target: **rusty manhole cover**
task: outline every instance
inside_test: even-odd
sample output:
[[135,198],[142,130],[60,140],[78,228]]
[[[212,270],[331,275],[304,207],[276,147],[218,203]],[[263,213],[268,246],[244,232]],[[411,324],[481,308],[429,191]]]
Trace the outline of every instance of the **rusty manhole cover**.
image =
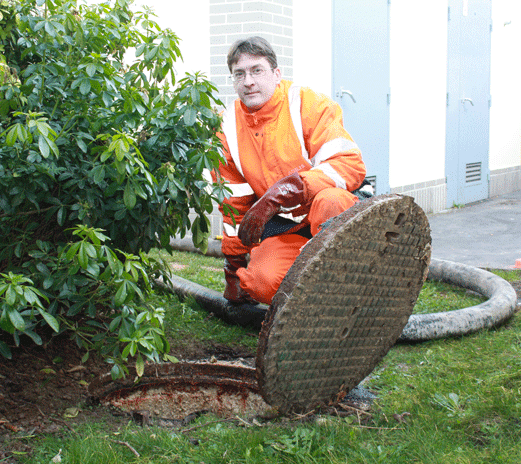
[[160,417],[181,418],[196,411],[209,410],[221,416],[252,413],[259,414],[273,409],[282,413],[307,411],[339,401],[369,374],[397,340],[407,322],[428,272],[431,248],[430,228],[423,210],[409,197],[397,195],[383,195],[361,202],[337,217],[305,246],[281,285],[268,311],[260,333],[255,369],[237,364],[184,363],[148,366],[144,377],[134,386],[130,380],[112,382],[109,375],[92,382],[89,392],[106,403],[131,411],[145,409]]
[[331,224],[305,246],[281,285],[271,305],[261,332],[256,364],[261,392],[266,401],[283,411],[303,410],[340,399],[368,375],[397,340],[407,322],[428,272],[431,250],[430,229],[424,211],[409,197],[386,195],[359,204],[334,219]]

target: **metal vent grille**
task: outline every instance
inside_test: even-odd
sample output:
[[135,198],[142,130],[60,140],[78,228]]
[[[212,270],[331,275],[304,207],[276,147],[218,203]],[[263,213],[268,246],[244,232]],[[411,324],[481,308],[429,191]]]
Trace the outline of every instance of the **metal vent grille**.
[[366,180],[370,183],[374,190],[376,191],[376,176],[368,176],[364,179]]
[[466,183],[470,183],[477,182],[481,181],[482,177],[482,163],[480,162],[477,162],[473,163],[467,163],[466,166]]

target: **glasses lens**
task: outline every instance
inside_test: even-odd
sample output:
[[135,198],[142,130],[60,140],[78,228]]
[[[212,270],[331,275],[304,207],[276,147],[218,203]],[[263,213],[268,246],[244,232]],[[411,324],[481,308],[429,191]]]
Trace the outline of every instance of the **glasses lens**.
[[264,75],[267,71],[267,70],[261,67],[257,67],[250,71],[237,71],[233,73],[231,77],[234,82],[241,82],[245,79],[247,74],[254,78],[258,78]]

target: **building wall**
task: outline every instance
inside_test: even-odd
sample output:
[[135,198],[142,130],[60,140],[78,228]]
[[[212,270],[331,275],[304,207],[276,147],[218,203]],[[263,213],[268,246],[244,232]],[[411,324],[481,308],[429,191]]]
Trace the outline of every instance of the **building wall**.
[[[447,16],[448,0],[432,2],[413,0],[393,0],[390,7],[391,89],[390,122],[390,183],[392,191],[412,195],[427,212],[445,210],[445,151],[447,40]],[[332,66],[331,0],[322,0],[317,8],[316,0],[227,0],[193,0],[189,2],[173,2],[169,0],[140,0],[156,11],[160,25],[174,30],[180,37],[184,62],[179,64],[177,73],[203,71],[217,84],[224,102],[228,103],[235,98],[226,63],[226,52],[235,39],[255,34],[261,35],[274,44],[285,77],[331,96]],[[521,2],[510,0],[492,0],[492,34],[490,140],[490,197],[521,189],[521,72],[521,61],[516,44],[521,43]]]
[[491,92],[492,96],[490,114],[490,167],[491,171],[490,192],[490,197],[521,189],[521,60],[518,47],[521,42],[521,2],[508,0],[492,0],[492,15],[493,21],[491,51]]
[[392,0],[391,5],[390,42],[391,94],[390,117],[390,185],[392,189],[409,185],[441,180],[445,177],[445,140],[447,45],[447,12],[448,4],[446,0],[439,0],[435,2],[419,2],[415,0]]
[[[310,87],[317,92],[332,96],[332,42],[331,19],[332,11],[331,0],[320,1],[320,8],[316,8],[316,0],[295,0],[293,12],[294,25],[293,29],[294,41],[293,53],[294,59],[294,81],[300,85]],[[313,9],[313,14],[308,13]]]

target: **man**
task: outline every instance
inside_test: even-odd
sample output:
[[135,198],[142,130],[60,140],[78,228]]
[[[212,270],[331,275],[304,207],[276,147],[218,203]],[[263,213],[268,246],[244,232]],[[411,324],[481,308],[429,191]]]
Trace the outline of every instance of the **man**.
[[239,211],[233,218],[223,213],[224,231],[221,251],[226,256],[224,269],[226,280],[225,298],[233,302],[256,301],[269,304],[287,272],[308,240],[319,231],[322,224],[355,204],[359,200],[352,192],[362,184],[366,171],[359,149],[343,126],[341,108],[325,95],[318,95],[308,88],[302,88],[282,79],[275,52],[267,41],[259,36],[233,43],[226,59],[239,99],[224,112],[221,137],[226,164],[220,164],[219,173],[233,193],[224,203]]

